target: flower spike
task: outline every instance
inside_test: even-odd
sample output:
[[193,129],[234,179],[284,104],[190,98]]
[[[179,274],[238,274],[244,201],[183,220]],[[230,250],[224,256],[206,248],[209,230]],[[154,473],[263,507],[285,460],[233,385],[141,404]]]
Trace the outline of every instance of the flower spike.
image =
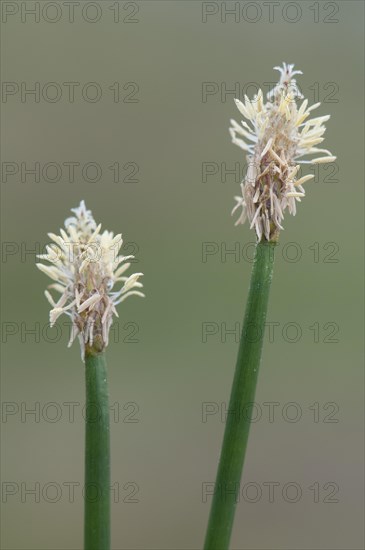
[[[329,115],[308,119],[310,112],[318,107],[320,102],[309,107],[307,98],[297,107],[297,99],[304,99],[293,76],[303,73],[294,69],[294,65],[283,63],[283,67],[273,67],[280,72],[279,82],[267,95],[267,103],[263,103],[263,95],[261,89],[251,102],[245,95],[245,102],[235,99],[236,106],[246,120],[239,124],[231,119],[230,133],[232,142],[248,153],[247,158],[248,167],[245,179],[241,185],[242,196],[235,197],[236,203],[232,214],[239,208],[243,209],[235,225],[243,223],[248,219],[250,226],[254,227],[259,241],[264,239],[268,241],[277,240],[284,216],[284,211],[288,208],[290,214],[296,215],[296,202],[306,195],[303,184],[313,178],[313,174],[296,178],[301,164],[317,164],[333,162],[337,159],[330,151],[316,147],[324,140],[325,127],[323,123],[330,119]],[[321,155],[306,161],[303,156],[319,154]]]
[[[47,287],[61,293],[60,299],[55,299],[47,289],[45,295],[52,307],[50,314],[51,327],[63,313],[71,317],[72,325],[69,347],[78,335],[82,357],[84,360],[86,348],[90,353],[101,352],[108,344],[109,330],[113,321],[113,315],[118,315],[115,306],[131,295],[144,296],[138,289],[143,285],[137,280],[144,274],[140,273],[133,274],[128,277],[120,275],[130,267],[130,263],[123,262],[134,257],[118,255],[123,242],[122,235],[107,231],[101,232],[101,224],[97,225],[90,210],[86,209],[85,202],[81,201],[78,207],[70,209],[75,215],[66,219],[64,223],[65,229],[60,230],[61,237],[49,232],[49,237],[54,242],[47,246],[47,254],[38,255],[42,260],[46,260],[52,265],[36,264],[38,268],[56,282]],[[116,282],[122,282],[122,287],[117,291],[112,291]]]

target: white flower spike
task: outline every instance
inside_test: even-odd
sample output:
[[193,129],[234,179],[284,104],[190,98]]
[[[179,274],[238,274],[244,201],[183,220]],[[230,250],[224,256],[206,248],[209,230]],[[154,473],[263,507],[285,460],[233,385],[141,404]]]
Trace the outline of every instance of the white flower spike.
[[[233,209],[232,214],[241,207],[241,213],[235,225],[243,223],[248,219],[250,226],[254,227],[259,241],[263,238],[268,241],[277,240],[286,207],[292,215],[296,215],[296,202],[306,195],[302,185],[315,176],[308,175],[295,179],[301,164],[317,164],[333,162],[337,159],[330,151],[317,147],[324,139],[325,127],[323,123],[330,119],[329,115],[314,118],[307,120],[312,110],[318,107],[320,102],[308,107],[308,100],[305,98],[298,109],[297,100],[303,98],[297,85],[294,75],[303,73],[293,70],[294,65],[283,63],[283,67],[273,67],[280,72],[280,81],[267,95],[268,102],[264,103],[261,89],[251,102],[245,95],[245,102],[234,99],[240,112],[247,120],[239,124],[231,119],[230,133],[232,142],[248,153],[247,159],[248,167],[245,179],[241,184],[242,196],[235,197],[236,205]],[[310,160],[301,160],[305,155],[318,155]]]
[[[101,352],[108,344],[109,330],[113,321],[113,314],[118,316],[115,306],[131,295],[145,296],[137,289],[143,286],[138,280],[142,273],[136,273],[128,277],[122,275],[131,265],[125,261],[134,257],[118,255],[123,242],[121,234],[115,235],[108,231],[100,232],[101,224],[97,226],[90,210],[86,209],[85,202],[81,201],[79,207],[71,209],[75,215],[65,220],[65,229],[60,229],[60,235],[48,234],[54,243],[47,246],[47,254],[39,255],[42,260],[47,260],[51,265],[36,264],[38,268],[56,282],[47,287],[61,294],[60,298],[55,300],[47,289],[44,294],[52,307],[50,314],[50,323],[52,327],[59,316],[64,313],[72,319],[72,326],[69,347],[77,335],[80,341],[82,358],[84,359],[86,348],[91,353]],[[119,282],[123,284],[119,290],[113,291],[114,285]]]

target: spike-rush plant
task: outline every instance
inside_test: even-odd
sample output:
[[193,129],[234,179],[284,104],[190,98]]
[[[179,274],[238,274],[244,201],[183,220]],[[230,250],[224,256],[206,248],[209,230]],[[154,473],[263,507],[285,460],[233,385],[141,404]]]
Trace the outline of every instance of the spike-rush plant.
[[[236,224],[244,223],[247,218],[257,237],[255,255],[236,366],[230,399],[227,419],[209,520],[205,543],[205,550],[227,550],[229,546],[251,420],[249,411],[254,399],[261,355],[270,287],[273,273],[274,251],[284,219],[284,212],[287,208],[290,214],[296,215],[296,204],[306,195],[303,186],[314,175],[297,176],[301,164],[315,164],[332,162],[336,159],[328,150],[316,147],[324,140],[325,127],[323,123],[329,119],[329,115],[308,119],[310,112],[320,106],[320,102],[309,107],[307,98],[298,106],[298,100],[303,99],[294,76],[302,72],[293,70],[294,64],[274,68],[280,72],[280,80],[264,101],[261,89],[251,101],[245,95],[245,103],[235,100],[238,109],[245,119],[240,125],[232,119],[230,131],[232,142],[248,153],[247,160],[248,167],[245,179],[241,184],[241,196],[235,197],[237,203],[231,214],[241,207],[241,212]],[[315,155],[310,161],[302,158]]]
[[[43,260],[47,260],[51,265],[37,264],[38,268],[54,281],[44,293],[52,307],[50,314],[51,327],[63,313],[71,317],[72,325],[69,347],[77,335],[80,342],[82,359],[85,363],[86,397],[85,480],[84,550],[108,550],[110,546],[110,450],[108,388],[106,366],[104,350],[108,344],[109,330],[113,321],[113,315],[119,316],[115,307],[131,295],[145,296],[140,290],[135,290],[143,286],[138,280],[142,273],[137,273],[127,277],[123,274],[132,265],[126,261],[134,257],[118,255],[123,242],[122,235],[106,231],[100,232],[101,224],[97,225],[90,211],[86,209],[85,204],[83,200],[78,207],[71,210],[75,215],[65,220],[65,229],[60,229],[60,236],[50,233],[48,234],[53,243],[47,246],[47,254],[38,256]],[[59,298],[53,298],[50,290],[59,294]],[[119,291],[113,288],[118,283],[122,283]]]

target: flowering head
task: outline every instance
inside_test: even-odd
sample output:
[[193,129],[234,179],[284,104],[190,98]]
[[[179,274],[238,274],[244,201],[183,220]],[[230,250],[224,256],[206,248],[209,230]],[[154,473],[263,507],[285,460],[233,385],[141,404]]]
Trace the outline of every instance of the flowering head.
[[[268,241],[277,240],[286,207],[292,215],[296,215],[296,204],[306,194],[302,184],[314,177],[312,174],[297,178],[300,164],[315,164],[333,162],[336,158],[328,150],[316,147],[324,140],[325,127],[323,123],[329,119],[330,115],[318,117],[307,120],[310,112],[318,107],[320,102],[309,107],[307,98],[298,107],[297,100],[303,98],[297,85],[294,75],[303,73],[293,70],[294,66],[285,64],[281,67],[275,67],[280,73],[279,83],[267,94],[267,101],[265,104],[261,89],[251,102],[245,95],[245,103],[235,99],[237,107],[246,120],[238,124],[235,120],[231,120],[230,134],[233,142],[246,152],[248,167],[245,179],[241,184],[242,195],[234,198],[237,203],[233,209],[232,214],[241,207],[241,212],[236,224],[244,223],[247,217],[251,228],[255,227],[258,240],[264,239]],[[306,155],[321,155],[309,160],[302,160]]]
[[[113,321],[113,315],[119,316],[115,307],[132,294],[144,297],[143,293],[137,289],[143,286],[138,280],[142,273],[136,273],[128,277],[124,276],[124,272],[132,265],[126,261],[134,256],[121,256],[119,252],[123,242],[121,233],[116,235],[108,231],[101,232],[101,224],[97,225],[90,210],[86,209],[85,202],[81,201],[79,207],[72,209],[74,216],[67,218],[64,223],[65,229],[60,229],[60,235],[47,234],[54,242],[47,246],[47,253],[37,256],[43,260],[47,260],[51,265],[37,264],[38,268],[56,282],[47,287],[59,293],[60,297],[56,300],[47,289],[45,294],[52,307],[50,314],[50,323],[52,327],[59,316],[64,313],[72,319],[72,326],[69,347],[77,335],[79,337],[83,359],[86,351],[90,353],[97,353],[103,350],[108,344],[109,330]],[[120,282],[122,287],[114,291],[114,285]]]

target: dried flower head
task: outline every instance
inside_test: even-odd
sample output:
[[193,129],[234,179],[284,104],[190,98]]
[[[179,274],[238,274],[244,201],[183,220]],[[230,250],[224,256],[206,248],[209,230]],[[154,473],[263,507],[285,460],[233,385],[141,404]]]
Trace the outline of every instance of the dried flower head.
[[[259,241],[264,237],[268,241],[277,239],[286,207],[292,215],[296,215],[296,201],[300,201],[305,194],[303,184],[314,177],[313,173],[296,179],[301,164],[316,164],[332,162],[337,158],[328,150],[316,147],[324,140],[323,136],[326,129],[323,123],[329,119],[331,115],[321,116],[307,120],[310,112],[318,107],[320,102],[308,107],[308,99],[304,100],[298,109],[297,100],[303,97],[298,88],[294,75],[303,73],[293,70],[294,66],[283,63],[283,67],[273,67],[280,72],[280,81],[267,95],[268,102],[264,103],[261,89],[251,102],[245,95],[245,103],[235,100],[238,109],[248,122],[242,120],[241,125],[232,119],[230,131],[232,142],[248,153],[247,159],[248,167],[245,179],[241,184],[242,196],[235,197],[237,203],[233,209],[232,214],[241,206],[242,212],[236,224],[244,223],[247,217],[251,228],[254,227]],[[298,160],[307,155],[321,155],[309,160]]]
[[[50,315],[50,323],[52,327],[60,315],[64,313],[73,319],[69,347],[77,335],[79,337],[83,359],[86,350],[93,353],[102,351],[108,344],[109,330],[113,321],[113,314],[117,315],[116,306],[131,295],[145,296],[142,292],[135,289],[143,286],[138,280],[142,273],[136,273],[128,277],[122,275],[132,265],[124,262],[135,257],[118,255],[123,242],[121,233],[116,235],[108,231],[100,232],[101,224],[97,226],[90,210],[86,209],[85,202],[81,201],[79,207],[71,209],[75,215],[64,220],[65,230],[60,229],[60,236],[51,233],[47,234],[54,242],[46,247],[47,253],[37,256],[43,260],[47,260],[51,265],[36,264],[38,268],[56,282],[47,288],[60,293],[60,298],[55,301],[48,289],[44,292],[52,308]],[[119,282],[123,283],[119,290],[113,291],[114,285]]]

